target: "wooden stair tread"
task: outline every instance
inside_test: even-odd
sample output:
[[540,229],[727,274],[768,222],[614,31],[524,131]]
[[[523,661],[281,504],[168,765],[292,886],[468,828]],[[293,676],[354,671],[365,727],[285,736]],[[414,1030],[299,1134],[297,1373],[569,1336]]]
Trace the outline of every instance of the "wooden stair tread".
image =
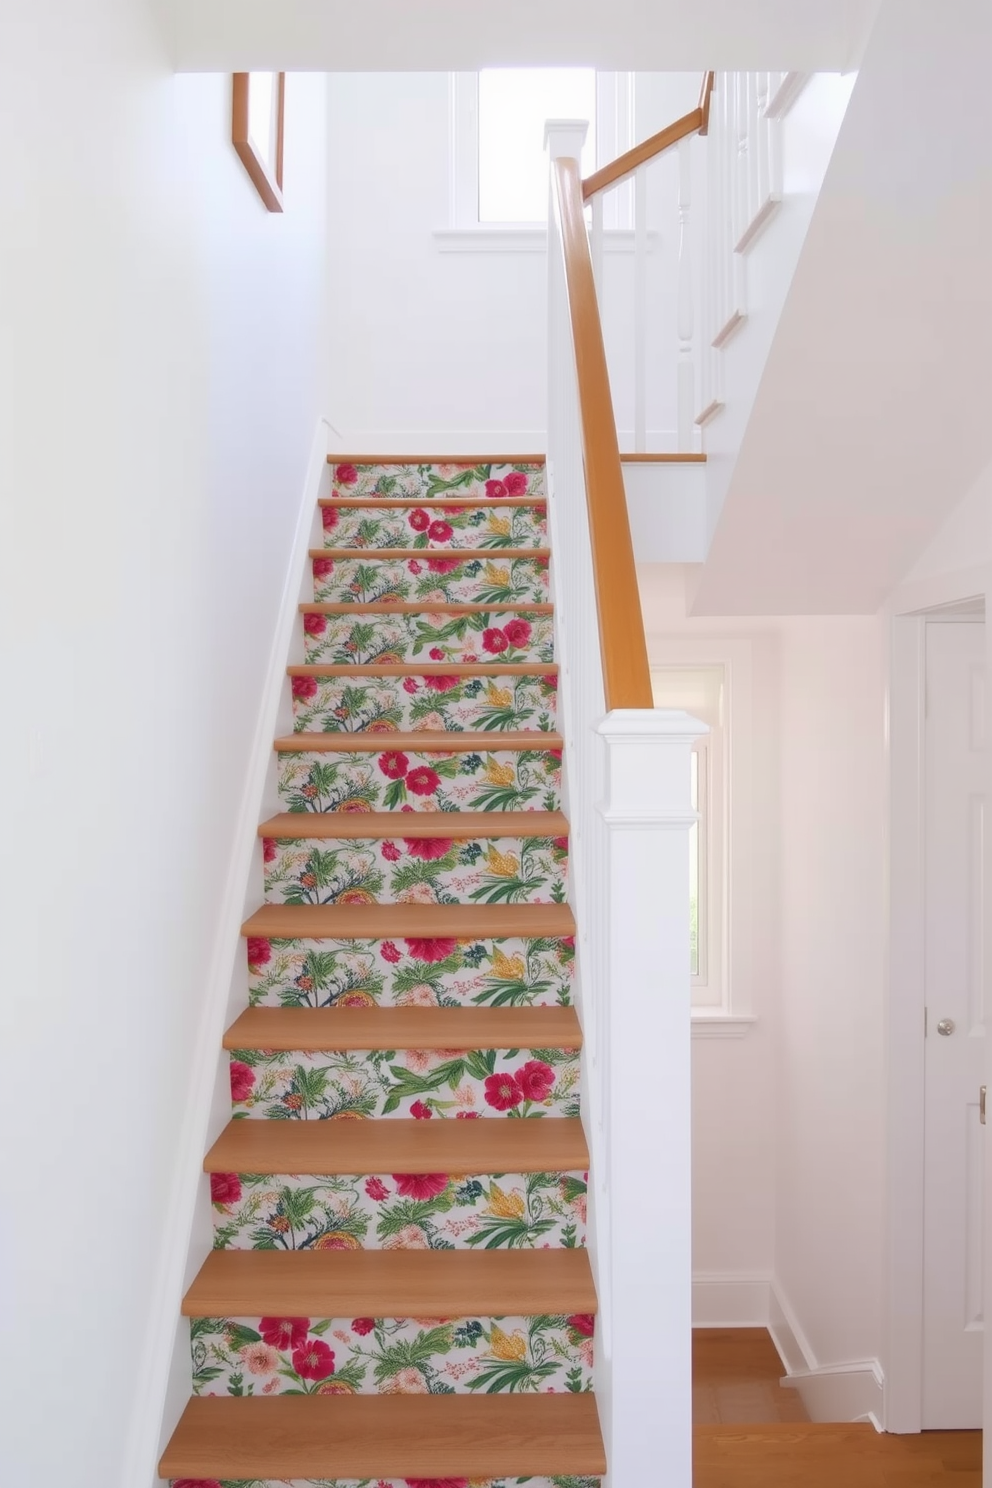
[[365,938],[369,939],[450,937],[461,940],[515,937],[532,938],[570,936],[575,934],[574,916],[569,905],[434,905],[378,904],[370,905],[328,905],[316,906],[264,905],[246,920],[242,928],[243,935],[288,939],[307,938]]
[[349,464],[359,466],[386,467],[398,465],[446,465],[463,469],[474,469],[482,465],[545,466],[546,454],[515,454],[502,454],[455,455],[449,454],[328,454],[327,463],[335,467]]
[[582,1032],[574,1007],[541,1006],[517,1008],[460,1007],[450,1008],[392,1007],[299,1008],[259,1007],[246,1009],[224,1034],[223,1047],[229,1050],[320,1051],[430,1049],[579,1049],[582,1045]]
[[553,732],[491,732],[421,731],[378,733],[338,733],[333,732],[302,732],[278,737],[273,745],[277,752],[362,752],[379,753],[387,749],[414,752],[469,753],[490,753],[500,750],[515,752],[533,750],[563,751],[564,745],[563,735]]
[[519,1120],[501,1119],[419,1121],[415,1119],[280,1121],[241,1119],[230,1122],[204,1158],[204,1171],[264,1174],[356,1175],[387,1173],[429,1173],[472,1174],[575,1171],[588,1169],[588,1149],[580,1120],[573,1118],[540,1117]]
[[410,614],[440,614],[452,616],[499,613],[530,614],[548,615],[554,612],[551,603],[510,603],[496,602],[485,604],[471,603],[462,604],[424,601],[418,603],[398,602],[382,602],[363,604],[360,600],[353,603],[301,603],[299,609],[301,613],[315,613],[327,615],[347,616],[371,614],[379,615]]
[[158,1470],[166,1478],[248,1479],[481,1478],[603,1474],[606,1463],[595,1398],[591,1393],[559,1394],[348,1395],[191,1398],[162,1457]]
[[568,819],[560,812],[446,812],[298,812],[280,813],[259,824],[258,835],[264,838],[303,839],[345,839],[349,840],[389,838],[473,840],[488,837],[556,838],[568,836]]
[[525,548],[473,549],[383,548],[314,548],[309,550],[310,558],[328,558],[336,561],[350,559],[418,560],[424,562],[440,559],[456,559],[459,564],[477,560],[498,563],[504,560],[524,558],[546,560],[550,559],[550,550],[545,547],[537,548]]
[[547,496],[498,497],[494,498],[474,496],[460,498],[455,490],[435,497],[411,498],[397,498],[373,496],[362,498],[329,497],[319,499],[319,506],[347,509],[424,509],[431,512],[453,508],[458,509],[483,508],[498,512],[503,507],[543,507],[547,505]]
[[[377,676],[384,677],[433,676],[499,677],[509,675],[557,676],[558,666],[554,663],[510,663],[500,664],[472,663],[428,663],[413,660],[403,663],[374,664],[296,664],[288,666],[287,671],[290,676],[332,677],[337,676]],[[498,730],[492,730],[493,737],[498,737]]]
[[220,1250],[211,1252],[186,1294],[182,1307],[183,1316],[199,1317],[305,1316],[327,1318],[428,1316],[437,1318],[593,1314],[598,1306],[587,1250],[575,1248],[554,1250],[487,1251],[455,1250],[262,1251]]

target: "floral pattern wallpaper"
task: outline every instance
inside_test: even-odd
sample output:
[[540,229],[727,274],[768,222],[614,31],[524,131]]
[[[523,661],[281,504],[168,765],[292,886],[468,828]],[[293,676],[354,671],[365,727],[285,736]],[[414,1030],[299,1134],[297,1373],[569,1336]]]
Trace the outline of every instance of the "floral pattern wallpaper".
[[523,750],[500,749],[497,739],[491,751],[450,752],[388,749],[384,739],[374,752],[281,752],[278,757],[278,792],[284,809],[291,812],[382,812],[410,808],[414,811],[487,811],[556,810],[560,808],[561,750],[541,749],[536,738],[534,748]]
[[372,499],[366,507],[323,505],[321,511],[323,542],[327,548],[458,550],[543,547],[548,539],[545,502],[467,505],[450,502],[434,507],[415,505],[377,509]]
[[513,1249],[577,1247],[586,1244],[587,1176],[581,1172],[478,1175],[388,1174],[363,1176],[210,1174],[215,1248],[267,1250],[338,1249]]
[[295,732],[479,731],[522,730],[551,731],[555,726],[558,682],[557,671],[466,676],[440,673],[418,673],[413,670],[407,676],[333,676],[293,675],[292,694]]
[[[486,904],[561,903],[565,900],[568,838],[482,836],[472,839],[400,836],[402,816],[398,814],[396,839],[263,839],[266,902],[302,905],[396,903],[424,905],[462,903]],[[443,831],[443,817],[438,817],[438,832]]]
[[427,553],[421,558],[319,557],[312,560],[315,602],[360,604],[397,602],[482,604],[487,605],[542,603],[549,602],[549,560],[541,555],[478,557]]
[[252,936],[246,937],[250,1006],[310,1007],[385,1006],[460,1007],[570,1005],[574,955],[574,937],[508,937],[463,941],[450,937],[424,937],[413,939],[280,939]]
[[278,1052],[254,1050],[233,1051],[229,1067],[234,1117],[284,1120],[399,1117],[411,1119],[505,1117],[578,1117],[580,1064],[578,1050],[544,1048],[528,1050],[478,1050],[310,1051]]
[[592,1389],[593,1315],[554,1316],[534,1315],[509,1317],[309,1319],[305,1317],[191,1318],[194,1393],[215,1395],[328,1394],[549,1393]]
[[353,665],[397,663],[407,660],[463,663],[524,662],[554,662],[553,616],[532,611],[480,611],[456,615],[427,611],[417,613],[334,615],[313,611],[304,614],[305,664]]
[[470,463],[460,461],[449,463],[364,464],[342,463],[333,468],[332,497],[355,499],[384,498],[432,501],[439,497],[478,499],[497,502],[503,498],[545,497],[544,465],[527,463],[512,464]]

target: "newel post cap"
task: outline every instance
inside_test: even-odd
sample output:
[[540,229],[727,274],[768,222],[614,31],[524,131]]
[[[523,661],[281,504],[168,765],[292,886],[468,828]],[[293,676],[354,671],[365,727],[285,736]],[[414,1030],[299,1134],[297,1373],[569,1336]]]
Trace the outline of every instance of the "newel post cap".
[[550,119],[545,122],[544,137],[544,144],[552,161],[562,157],[580,159],[589,126],[588,121],[579,119]]

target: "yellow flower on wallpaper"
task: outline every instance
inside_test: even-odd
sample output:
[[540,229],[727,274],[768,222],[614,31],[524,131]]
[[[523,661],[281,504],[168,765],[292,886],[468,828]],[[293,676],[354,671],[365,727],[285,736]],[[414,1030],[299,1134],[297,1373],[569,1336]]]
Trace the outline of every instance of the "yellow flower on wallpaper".
[[491,756],[488,756],[485,767],[485,777],[488,783],[495,786],[509,786],[513,784],[515,779],[515,771],[513,766],[500,764]]
[[495,1217],[505,1219],[521,1219],[525,1211],[524,1199],[520,1195],[506,1193],[493,1181],[489,1193],[488,1212]]
[[509,707],[513,701],[512,692],[508,689],[498,688],[491,684],[486,688],[486,695],[488,704],[493,707]]
[[500,568],[490,561],[487,561],[485,567],[486,578],[491,584],[499,586],[508,586],[510,577],[509,569],[505,568]]
[[520,980],[525,974],[525,960],[520,954],[508,958],[497,946],[494,950],[492,961],[493,970],[498,977],[505,980]]
[[500,853],[494,844],[490,844],[486,858],[487,866],[490,873],[496,876],[510,878],[516,876],[519,870],[519,858],[514,853]]
[[526,1356],[526,1341],[519,1329],[511,1335],[506,1334],[494,1321],[490,1336],[490,1348],[492,1356],[503,1361],[523,1361]]

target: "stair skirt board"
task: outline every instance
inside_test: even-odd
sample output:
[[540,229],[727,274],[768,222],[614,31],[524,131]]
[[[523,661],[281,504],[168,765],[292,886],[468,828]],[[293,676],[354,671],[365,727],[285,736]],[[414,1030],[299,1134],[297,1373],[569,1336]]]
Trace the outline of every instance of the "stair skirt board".
[[[303,662],[287,668],[295,738],[277,738],[271,769],[282,812],[259,826],[264,903],[244,925],[247,1007],[225,1037],[232,1117],[204,1159],[213,1223],[213,1251],[186,1298],[193,1392],[159,1466],[177,1488],[427,1488],[518,1488],[599,1488],[605,1460],[592,1388],[595,1311],[589,1268],[551,1258],[585,1248],[588,1150],[580,1119],[580,1027],[570,1007],[575,925],[568,904],[568,821],[561,813],[562,738],[555,732],[558,677],[550,606],[544,464],[539,458],[368,459],[332,456],[314,520],[325,547],[310,550],[314,600],[297,607]],[[424,1316],[398,1316],[420,1267],[430,1267]],[[292,1299],[294,1316],[277,1318],[265,1301]]]

